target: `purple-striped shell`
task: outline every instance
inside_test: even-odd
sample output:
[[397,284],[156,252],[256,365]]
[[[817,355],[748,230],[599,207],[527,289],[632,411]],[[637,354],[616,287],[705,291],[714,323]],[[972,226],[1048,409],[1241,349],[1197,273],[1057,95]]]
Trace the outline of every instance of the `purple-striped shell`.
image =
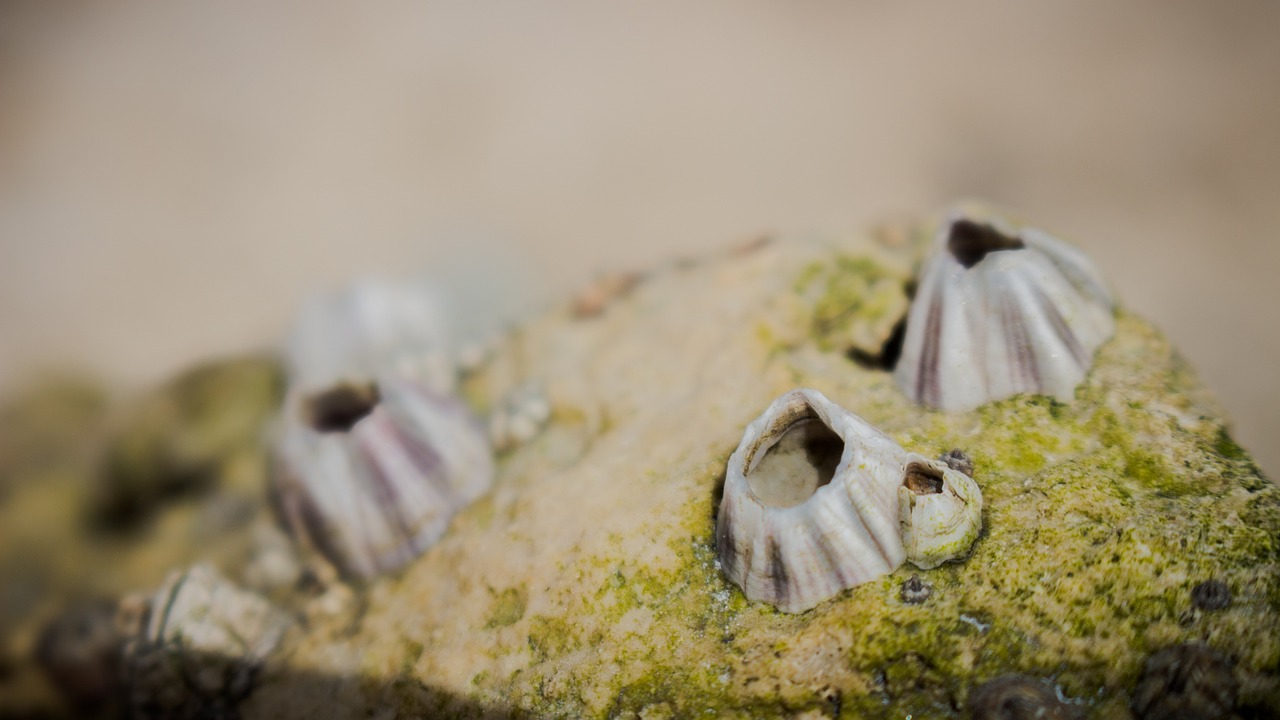
[[717,555],[725,576],[740,587],[748,599],[770,603],[785,612],[803,612],[843,591],[891,572],[907,561],[927,569],[967,554],[981,529],[982,495],[971,478],[943,464],[909,452],[861,418],[834,403],[815,390],[797,389],[780,396],[746,430],[739,446],[729,459],[716,528]]
[[726,577],[740,587],[748,599],[767,602],[786,612],[802,612],[842,591],[894,571],[907,558],[899,531],[898,489],[907,453],[881,432],[813,390],[799,389],[780,396],[746,429],[742,441],[728,462],[722,500],[718,511],[716,537],[718,557]]
[[274,484],[274,497],[289,529],[300,542],[324,554],[346,575],[364,578],[395,570],[412,560],[441,538],[454,514],[485,492],[493,482],[494,468],[491,450],[483,429],[460,400],[428,390],[416,382],[383,373],[376,382],[342,382],[316,389],[293,388],[286,400]]
[[1048,394],[1069,401],[1091,366],[1095,351],[1115,333],[1112,297],[1086,255],[1035,228],[1012,228],[999,219],[954,213],[941,229],[920,274],[918,290],[908,315],[902,353],[894,373],[898,386],[916,402],[940,409],[962,411],[1018,393]]

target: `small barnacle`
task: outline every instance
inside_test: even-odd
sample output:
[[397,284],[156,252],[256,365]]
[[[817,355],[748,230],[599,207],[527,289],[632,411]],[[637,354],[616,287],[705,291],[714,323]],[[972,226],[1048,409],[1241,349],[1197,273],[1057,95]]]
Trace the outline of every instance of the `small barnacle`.
[[289,530],[304,546],[319,551],[347,575],[366,578],[401,567],[437,541],[455,513],[486,491],[493,481],[494,467],[487,437],[462,402],[398,377],[386,376],[376,382],[341,383],[311,391],[296,387],[286,399],[276,472],[272,479],[273,496]]
[[981,531],[982,496],[977,484],[967,475],[951,468],[942,462],[929,460],[919,455],[908,455],[902,483],[898,489],[902,540],[906,553],[906,559],[922,569],[931,569],[967,553]]
[[726,576],[741,587],[748,599],[766,601],[786,612],[802,612],[844,590],[891,572],[903,562],[905,553],[898,529],[896,489],[907,454],[893,440],[814,390],[800,389],[783,394],[747,427],[741,443],[729,460],[717,522],[717,552]]
[[1077,715],[1071,707],[1059,700],[1055,692],[1041,682],[1021,675],[1006,675],[991,680],[978,687],[969,697],[968,706],[973,720],[1067,720]]
[[318,387],[353,378],[392,374],[409,379],[440,393],[452,392],[457,382],[456,360],[440,298],[428,283],[364,280],[334,292],[316,295],[304,303],[290,330],[285,347],[286,366],[291,384]]
[[957,448],[942,454],[939,459],[950,468],[970,477],[974,477],[974,463],[971,457],[963,451]]
[[532,440],[550,420],[552,408],[541,388],[535,384],[528,383],[508,394],[489,415],[489,432],[490,440],[495,450],[505,451]]
[[1230,718],[1236,702],[1238,686],[1231,663],[1218,652],[1204,645],[1184,644],[1163,649],[1150,656],[1144,665],[1143,672],[1132,698],[1131,708],[1139,720],[1177,720],[1185,718]]
[[1230,606],[1232,599],[1231,591],[1225,583],[1219,580],[1211,579],[1199,583],[1192,589],[1191,594],[1192,601],[1196,608],[1209,611],[1225,609]]
[[1041,393],[1069,401],[1090,367],[1095,350],[1114,334],[1113,302],[1107,288],[1086,255],[1035,228],[1012,228],[998,218],[982,219],[966,213],[954,213],[938,233],[931,255],[921,270],[918,291],[909,310],[902,353],[895,371],[895,382],[913,401],[944,410],[969,410],[987,402],[1020,393]]
[[236,705],[252,692],[255,675],[282,639],[291,620],[262,597],[231,584],[209,565],[198,565],[188,570],[171,573],[161,588],[151,598],[149,616],[140,636],[128,642],[124,655],[129,702],[133,718],[180,718],[233,717]]
[[932,595],[932,590],[931,586],[920,579],[918,575],[913,574],[910,578],[903,583],[901,587],[901,598],[904,603],[911,604],[919,604],[924,602]]

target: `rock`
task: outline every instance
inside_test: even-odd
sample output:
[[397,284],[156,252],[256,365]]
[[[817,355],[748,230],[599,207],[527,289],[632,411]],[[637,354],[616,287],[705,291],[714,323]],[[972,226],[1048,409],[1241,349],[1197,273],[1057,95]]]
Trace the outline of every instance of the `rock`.
[[[492,405],[514,378],[538,379],[554,412],[546,431],[502,457],[495,489],[456,517],[442,541],[397,576],[376,580],[363,590],[359,620],[315,618],[265,670],[259,689],[240,707],[246,718],[383,713],[448,717],[511,714],[564,717],[816,716],[956,718],[981,680],[1014,674],[1052,682],[1087,717],[1125,717],[1146,658],[1165,647],[1201,640],[1234,658],[1242,705],[1280,712],[1280,492],[1230,438],[1221,412],[1182,358],[1154,328],[1126,311],[1071,403],[1023,394],[963,413],[932,412],[909,403],[883,367],[851,361],[846,350],[877,343],[905,309],[905,272],[854,242],[838,248],[809,243],[775,242],[706,263],[680,264],[652,274],[587,322],[560,311],[528,323],[468,382],[468,397]],[[812,387],[873,423],[901,444],[934,456],[958,447],[981,469],[985,529],[968,558],[924,572],[905,567],[794,616],[749,601],[719,573],[712,543],[718,487],[745,425],[775,397],[795,387]],[[1178,619],[1194,586],[1210,576],[1235,590],[1232,604],[1183,626]],[[901,588],[914,572],[934,590],[922,605],[901,602]]]
[[151,511],[163,498],[216,485],[230,463],[239,462],[245,453],[260,453],[263,424],[277,410],[283,393],[279,367],[274,361],[258,358],[243,358],[228,361],[208,363],[187,371],[137,403],[120,422],[108,445],[104,467],[91,499],[94,516],[110,524],[127,523]]
[[96,382],[81,376],[41,376],[0,405],[0,502],[17,486],[47,480],[49,476],[76,466],[86,453],[85,439],[99,433],[107,405],[106,393]]

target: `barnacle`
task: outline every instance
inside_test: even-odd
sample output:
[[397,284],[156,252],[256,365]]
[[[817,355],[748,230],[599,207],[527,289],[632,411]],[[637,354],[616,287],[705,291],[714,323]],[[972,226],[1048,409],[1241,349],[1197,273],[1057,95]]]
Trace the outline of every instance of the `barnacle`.
[[340,383],[311,392],[296,388],[286,401],[277,473],[273,477],[274,496],[288,528],[304,544],[322,553],[347,575],[366,578],[402,567],[439,539],[455,513],[490,488],[494,472],[491,450],[482,428],[459,399],[436,393],[411,381],[388,375],[375,383]]
[[318,386],[351,379],[391,373],[413,380],[438,392],[451,392],[456,384],[457,361],[439,299],[428,283],[364,280],[333,292],[316,295],[304,303],[290,330],[285,347],[286,366],[291,383]]
[[918,291],[909,311],[901,357],[894,372],[897,384],[913,401],[945,410],[968,410],[993,400],[1024,392],[1046,394],[1068,401],[1090,368],[1095,350],[1114,334],[1113,300],[1087,256],[1037,228],[1014,228],[999,219],[957,212],[942,227],[920,274]]
[[[741,587],[748,598],[768,602],[787,612],[801,612],[840,592],[895,570],[907,558],[926,568],[967,551],[978,530],[972,524],[980,514],[980,495],[972,480],[940,464],[906,452],[887,436],[814,390],[800,389],[782,395],[746,429],[742,442],[729,460],[717,524],[717,551],[726,576]],[[902,494],[922,470],[938,477],[941,501],[905,501]],[[900,517],[901,503],[911,510]],[[967,502],[976,502],[977,511],[970,511]]]
[[975,480],[940,461],[933,461],[912,453],[908,458],[902,482],[898,490],[902,539],[908,561],[922,569],[930,569],[966,553],[981,531],[982,497]]
[[234,706],[252,691],[255,675],[281,641],[290,624],[288,616],[259,595],[235,586],[210,566],[203,564],[171,573],[150,600],[148,617],[138,636],[128,641],[124,654],[131,718],[213,717],[234,716]]

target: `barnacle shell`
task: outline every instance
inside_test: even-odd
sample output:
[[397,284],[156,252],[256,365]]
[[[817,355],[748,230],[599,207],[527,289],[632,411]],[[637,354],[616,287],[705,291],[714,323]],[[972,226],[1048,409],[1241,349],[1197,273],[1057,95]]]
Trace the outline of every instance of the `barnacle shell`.
[[374,383],[341,383],[311,391],[295,387],[286,401],[278,469],[274,479],[275,497],[289,528],[303,543],[323,553],[346,574],[365,578],[403,566],[439,539],[454,514],[488,489],[495,474],[491,452],[484,432],[459,399],[434,392],[399,376],[383,375]]
[[947,410],[969,410],[984,403],[1023,392],[1049,394],[1068,401],[1092,364],[1093,353],[1114,333],[1113,303],[1107,288],[1086,255],[1035,228],[1013,228],[997,218],[982,219],[970,214],[954,213],[942,227],[921,272],[918,290],[909,312],[902,352],[894,376],[900,388],[916,402]]
[[285,350],[286,366],[292,383],[315,387],[355,378],[366,378],[377,374],[394,373],[414,380],[438,392],[451,392],[456,382],[456,366],[447,323],[439,299],[428,283],[364,280],[337,291],[316,295],[304,303],[288,335]]
[[902,540],[908,561],[922,569],[931,569],[968,552],[981,530],[982,497],[975,480],[940,461],[934,461],[912,453],[907,459],[902,482],[898,489]]
[[141,636],[130,642],[124,653],[132,717],[141,718],[231,717],[236,704],[251,692],[255,674],[281,641],[291,620],[264,598],[232,584],[209,565],[198,565],[184,571],[172,572],[151,600],[149,616]]
[[747,427],[742,442],[729,460],[717,524],[717,551],[725,575],[741,587],[748,599],[766,601],[787,612],[801,612],[844,590],[895,570],[907,556],[899,535],[897,491],[908,454],[885,435],[814,390],[799,389],[784,394]]

